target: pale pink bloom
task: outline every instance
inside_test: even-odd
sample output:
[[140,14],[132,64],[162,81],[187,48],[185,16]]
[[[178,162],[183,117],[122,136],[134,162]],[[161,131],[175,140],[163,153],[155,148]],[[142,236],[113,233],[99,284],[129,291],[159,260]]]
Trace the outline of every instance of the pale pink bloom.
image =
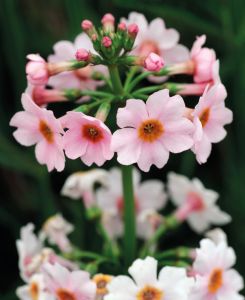
[[164,65],[164,61],[163,60],[160,56],[156,54],[151,52],[146,58],[144,62],[144,68],[148,70],[148,71],[152,71],[156,72],[161,70],[162,69]]
[[44,282],[44,279],[42,274],[36,274],[32,276],[27,284],[18,288],[17,287],[16,293],[19,299],[24,300],[55,300],[54,296],[47,292],[46,286]]
[[[106,67],[101,65],[96,66],[87,66],[83,68],[71,71],[63,72],[54,76],[50,77],[49,82],[50,85],[58,89],[74,88],[83,89],[95,90],[99,86],[104,85],[103,81],[97,81],[91,78],[94,72],[99,72],[107,76],[108,73]],[[90,52],[94,55],[96,53],[94,49],[91,41],[85,33],[82,33],[78,35],[73,43],[69,41],[60,41],[55,44],[53,48],[54,50],[54,54],[48,57],[48,61],[52,63],[58,63],[56,62],[66,61],[74,59],[75,54],[78,49],[83,48]]]
[[222,225],[227,223],[231,221],[231,217],[226,213],[220,210],[220,208],[215,204],[219,196],[217,192],[205,188],[199,179],[195,178],[191,180],[184,176],[176,174],[172,172],[168,176],[168,190],[171,198],[173,202],[178,208],[175,214],[176,218],[180,221],[186,220],[192,229],[198,233],[202,233],[208,229],[213,224]]
[[197,160],[200,164],[206,162],[211,152],[212,143],[217,143],[224,139],[227,133],[225,129],[224,130],[224,125],[231,123],[233,118],[232,111],[225,107],[225,100],[227,93],[225,88],[222,84],[218,84],[211,87],[209,90],[207,87],[200,99],[193,112],[192,111],[193,122],[195,129],[193,137],[194,139],[194,144],[192,150],[196,155]]
[[72,246],[67,236],[68,235],[74,230],[74,226],[65,220],[61,214],[57,214],[47,219],[43,226],[42,233],[43,238],[47,238],[50,244],[53,244],[58,246],[60,250],[64,252],[68,252],[72,250]]
[[[179,34],[176,30],[171,28],[169,29],[166,28],[163,19],[157,18],[148,23],[144,15],[136,12],[130,12],[128,19],[122,18],[122,21],[128,25],[133,23],[138,25],[139,31],[136,38],[134,45],[135,46],[132,54],[136,55],[145,56],[152,52],[157,54],[162,57],[166,65],[169,65],[177,63],[183,62],[189,59],[189,50],[185,46],[178,44],[179,40]],[[150,78],[152,81],[159,82],[166,80],[166,77],[155,77],[151,76]]]
[[104,36],[102,40],[102,45],[107,48],[108,48],[112,45],[112,41],[110,37],[106,36]]
[[[164,207],[166,203],[166,195],[164,189],[164,184],[158,180],[147,180],[141,183],[141,178],[140,173],[135,167],[133,170],[133,183],[135,202],[136,223],[137,227],[137,234],[140,238],[147,239],[157,228],[161,221],[156,212]],[[96,194],[96,201],[102,212],[102,222],[109,235],[113,238],[121,237],[123,233],[123,225],[124,205],[122,185],[122,178],[120,169],[113,167],[107,174],[107,180],[103,186],[97,189]]]
[[61,193],[63,195],[71,198],[72,199],[83,199],[84,204],[86,208],[96,205],[96,202],[94,194],[94,188],[96,183],[103,185],[106,185],[108,180],[108,173],[106,170],[99,168],[101,169],[92,169],[88,171],[82,172],[77,172],[70,175],[66,180],[62,188]]
[[57,169],[57,171],[63,171],[65,164],[65,159],[63,151],[63,145],[61,133],[63,133],[63,130],[59,120],[56,119],[52,111],[44,108],[41,108],[35,104],[28,94],[23,93],[21,101],[24,111],[18,112],[13,116],[10,122],[11,126],[17,127],[17,130],[13,134],[15,138],[21,145],[26,146],[31,146],[36,144],[35,150],[35,154],[37,159],[39,163],[47,165],[48,171],[52,171],[53,169]]
[[29,60],[29,61],[26,66],[26,69],[27,79],[31,84],[36,85],[45,85],[48,81],[49,77],[49,73],[46,61],[39,55],[37,54],[30,54],[26,56]]
[[163,267],[160,271],[158,276],[157,273],[157,260],[152,257],[147,257],[144,259],[136,259],[130,267],[128,271],[131,277],[123,275],[117,276],[109,283],[108,288],[109,293],[104,298],[104,300],[144,300],[148,299],[161,300],[175,300],[180,299],[185,300],[189,300],[190,291],[194,283],[192,278],[187,278],[186,271],[184,268],[170,267]]
[[169,152],[178,153],[186,150],[192,147],[193,141],[191,135],[193,131],[193,123],[183,116],[185,109],[185,105],[183,99],[178,95],[171,97],[169,95],[169,91],[165,89],[152,94],[145,103],[142,100],[134,99],[127,100],[126,107],[118,109],[117,116],[117,125],[121,128],[114,133],[112,139],[112,149],[118,153],[118,161],[124,165],[130,165],[136,162],[140,169],[147,172],[154,163],[160,169],[166,164],[169,158]]
[[213,76],[215,71],[215,63],[217,63],[215,51],[211,49],[205,47],[201,47],[205,44],[206,40],[206,36],[202,35],[201,37],[197,37],[196,41],[195,41],[191,50],[190,57],[194,64],[194,80],[196,83],[207,82],[212,82],[214,78]]
[[62,119],[63,126],[68,129],[65,133],[63,138],[64,140],[64,147],[66,155],[71,159],[76,159],[80,157],[84,164],[90,166],[94,163],[99,166],[103,165],[106,160],[110,160],[113,156],[113,153],[110,148],[111,140],[111,133],[109,129],[103,122],[98,119],[86,115],[80,112],[68,112]]
[[242,300],[245,298],[239,294],[239,291],[243,289],[244,284],[241,275],[234,269],[232,269],[235,263],[236,257],[233,249],[227,245],[224,241],[217,244],[208,239],[203,239],[200,243],[200,248],[196,250],[196,258],[193,264],[193,268],[196,279],[195,284],[190,297],[191,300]]
[[90,274],[87,272],[79,270],[73,271],[72,272],[62,266],[58,264],[50,265],[52,264],[46,264],[43,268],[43,272],[46,285],[49,292],[54,295],[56,299],[61,300],[69,299],[74,300],[94,300],[96,293],[96,285],[90,278]]
[[225,232],[220,228],[215,228],[211,230],[210,230],[205,233],[205,237],[210,239],[211,240],[216,244],[219,244],[221,242],[226,242],[224,243],[228,244],[227,240],[227,236]]

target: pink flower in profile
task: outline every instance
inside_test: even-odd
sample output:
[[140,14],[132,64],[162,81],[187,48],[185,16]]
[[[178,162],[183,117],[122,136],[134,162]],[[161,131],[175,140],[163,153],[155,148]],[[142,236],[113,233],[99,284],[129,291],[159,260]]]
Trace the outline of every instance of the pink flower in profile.
[[206,40],[206,36],[202,35],[201,37],[197,37],[196,41],[195,41],[191,50],[190,56],[192,61],[194,62],[194,80],[196,83],[207,82],[212,82],[214,79],[214,70],[216,67],[215,65],[217,61],[215,52],[213,49],[205,48],[207,47],[202,48]]
[[64,147],[66,155],[71,159],[77,159],[79,156],[85,164],[89,166],[94,163],[101,167],[106,160],[110,160],[113,156],[113,153],[110,148],[111,140],[111,133],[109,129],[103,122],[98,119],[86,115],[80,112],[68,112],[62,119],[63,126],[68,129],[65,133],[63,138],[64,140]]
[[[55,88],[60,89],[73,88],[95,90],[99,86],[103,85],[102,81],[93,80],[92,76],[94,72],[100,72],[107,76],[107,68],[101,65],[95,66],[90,66],[90,65],[83,68],[71,71],[64,72],[51,77],[49,80],[49,84]],[[71,60],[73,59],[78,49],[82,48],[93,54],[96,53],[94,49],[91,41],[85,32],[78,35],[73,43],[69,41],[60,41],[55,44],[53,48],[54,50],[54,54],[49,56],[48,59],[49,62],[54,63]]]
[[232,111],[225,107],[225,100],[227,93],[224,86],[220,83],[213,86],[209,89],[207,87],[204,93],[200,98],[199,102],[192,113],[193,119],[193,123],[195,127],[194,136],[194,144],[192,150],[196,155],[197,160],[200,164],[206,162],[211,152],[212,143],[217,143],[224,139],[226,135],[226,130],[224,129],[224,125],[231,123],[233,118]]
[[39,163],[47,165],[48,171],[52,171],[53,169],[57,169],[57,171],[63,171],[65,163],[65,159],[63,151],[63,146],[61,133],[63,133],[62,127],[59,121],[55,117],[52,111],[40,107],[35,104],[28,94],[24,93],[21,100],[23,105],[24,111],[18,112],[13,116],[10,122],[11,126],[17,127],[17,130],[13,134],[16,140],[22,145],[27,146],[31,146],[36,144],[35,151],[36,157]]
[[193,132],[193,123],[183,116],[185,109],[185,105],[183,99],[178,95],[171,97],[169,95],[169,90],[165,89],[152,94],[145,104],[142,100],[134,99],[127,100],[126,108],[119,108],[117,115],[117,125],[121,128],[114,133],[112,139],[112,149],[118,153],[118,160],[121,164],[128,165],[137,163],[140,169],[146,172],[150,169],[151,165],[155,164],[158,168],[162,168],[167,163],[169,156],[169,152],[178,153],[186,150],[192,147],[193,141],[191,135]]
[[48,290],[51,294],[55,296],[55,299],[60,300],[94,300],[96,293],[96,284],[90,278],[90,274],[87,272],[79,270],[72,271],[72,272],[62,266],[58,264],[51,265],[47,263],[43,268],[44,279]]
[[159,71],[163,68],[164,64],[164,62],[162,58],[158,55],[152,52],[146,57],[146,58],[144,62],[144,67],[149,71]]
[[39,55],[37,54],[30,54],[26,56],[30,61],[28,62],[26,66],[26,70],[27,78],[30,83],[34,85],[45,85],[48,81],[49,77],[49,73],[46,61]]

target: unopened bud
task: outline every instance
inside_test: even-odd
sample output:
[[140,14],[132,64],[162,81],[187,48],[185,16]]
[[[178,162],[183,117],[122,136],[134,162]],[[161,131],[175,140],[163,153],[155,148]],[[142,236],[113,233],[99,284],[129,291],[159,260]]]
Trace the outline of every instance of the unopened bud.
[[161,70],[163,68],[164,64],[164,62],[162,58],[158,55],[152,52],[145,58],[144,63],[144,68],[148,70],[149,71],[157,72]]
[[112,41],[110,37],[106,36],[104,37],[103,37],[102,41],[102,45],[106,48],[107,48],[111,47],[112,43]]
[[87,31],[92,29],[93,27],[93,23],[89,20],[83,20],[81,24],[82,29],[86,32]]
[[75,54],[76,59],[79,61],[88,61],[90,57],[90,52],[83,48],[81,48],[77,50]]
[[131,39],[135,39],[139,31],[139,28],[137,24],[133,23],[134,24],[130,24],[128,27],[128,34]]
[[126,23],[124,22],[122,22],[118,24],[118,30],[121,31],[126,31],[127,29]]

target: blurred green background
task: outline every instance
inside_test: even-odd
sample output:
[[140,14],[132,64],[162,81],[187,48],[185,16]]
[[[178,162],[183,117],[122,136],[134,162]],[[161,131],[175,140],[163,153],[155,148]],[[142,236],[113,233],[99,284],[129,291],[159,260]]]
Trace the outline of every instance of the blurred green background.
[[[59,197],[59,191],[65,179],[71,172],[85,168],[79,161],[68,163],[65,173],[60,174],[56,173],[48,174],[45,168],[38,165],[35,159],[33,149],[21,147],[13,140],[12,131],[8,124],[12,115],[21,108],[20,97],[26,86],[25,70],[25,56],[29,53],[39,53],[44,57],[52,52],[52,45],[57,41],[63,39],[73,40],[80,31],[80,21],[85,18],[92,19],[98,24],[103,13],[112,12],[118,18],[133,10],[144,13],[150,19],[157,17],[163,17],[167,26],[176,28],[181,33],[181,42],[190,48],[196,35],[207,34],[207,45],[216,50],[221,63],[221,77],[228,91],[227,106],[234,111],[234,122],[228,129],[228,137],[214,148],[208,163],[202,166],[197,165],[191,153],[173,156],[165,170],[154,169],[143,177],[157,177],[165,180],[167,171],[172,170],[191,176],[198,176],[207,187],[217,190],[221,195],[219,205],[233,216],[233,222],[225,228],[231,245],[235,248],[238,258],[237,269],[245,275],[245,162],[245,6],[244,0],[208,0],[204,1],[188,0],[150,0],[110,0],[106,1],[92,0],[51,0],[47,1],[29,0],[0,0],[0,99],[1,103],[0,110],[0,232],[1,241],[0,252],[1,277],[0,284],[1,299],[15,299],[14,290],[21,282],[19,278],[15,241],[19,234],[19,228],[31,220],[39,227],[46,217],[60,209],[70,221],[74,222],[79,229],[74,233],[73,238],[84,247],[99,250],[100,242],[89,241],[90,245],[85,242],[88,235],[83,228],[93,227],[84,222],[82,206],[79,202],[75,202]],[[187,226],[183,226],[178,235],[182,243],[196,243],[201,237],[194,236]],[[178,240],[174,237],[169,239],[161,248],[176,244]],[[58,111],[62,112],[62,108],[58,104]]]

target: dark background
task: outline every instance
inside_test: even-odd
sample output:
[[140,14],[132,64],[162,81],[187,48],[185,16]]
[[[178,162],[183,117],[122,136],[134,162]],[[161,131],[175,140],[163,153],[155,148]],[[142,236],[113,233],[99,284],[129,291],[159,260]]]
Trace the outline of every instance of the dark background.
[[[38,226],[49,216],[60,209],[70,221],[75,223],[78,229],[73,235],[73,239],[85,249],[100,249],[101,242],[90,238],[94,230],[91,223],[85,223],[81,204],[60,197],[59,192],[64,180],[72,171],[86,169],[79,161],[68,162],[65,172],[61,174],[54,172],[50,174],[35,161],[33,149],[19,146],[12,137],[13,129],[8,126],[11,116],[21,108],[20,97],[26,86],[25,72],[26,54],[31,53],[39,53],[45,57],[52,52],[52,45],[59,40],[66,39],[72,40],[80,31],[80,21],[85,18],[91,19],[98,24],[103,13],[112,12],[118,18],[133,10],[146,14],[149,20],[156,17],[163,17],[167,26],[176,28],[181,33],[181,42],[190,48],[196,35],[207,34],[207,46],[215,49],[221,62],[221,77],[228,91],[227,106],[234,111],[234,122],[228,129],[228,135],[226,139],[213,147],[213,152],[207,164],[199,167],[191,153],[172,156],[167,167],[161,170],[154,168],[143,177],[157,177],[165,180],[167,171],[172,170],[188,175],[199,177],[207,187],[212,188],[220,193],[219,205],[233,217],[233,222],[225,227],[231,245],[235,248],[238,258],[236,268],[245,276],[245,223],[244,219],[245,215],[245,94],[245,0],[209,0],[202,1],[190,0],[170,0],[166,1],[154,0],[114,0],[109,1],[53,0],[46,1],[30,0],[0,0],[0,102],[0,229],[0,259],[1,273],[0,288],[2,292],[1,299],[15,299],[14,290],[21,282],[19,278],[15,241],[19,235],[19,228],[31,220]],[[196,245],[201,237],[195,236],[185,224],[176,236],[168,238],[162,249],[177,244],[181,238],[181,243]],[[62,112],[61,106],[57,104],[58,114]]]

